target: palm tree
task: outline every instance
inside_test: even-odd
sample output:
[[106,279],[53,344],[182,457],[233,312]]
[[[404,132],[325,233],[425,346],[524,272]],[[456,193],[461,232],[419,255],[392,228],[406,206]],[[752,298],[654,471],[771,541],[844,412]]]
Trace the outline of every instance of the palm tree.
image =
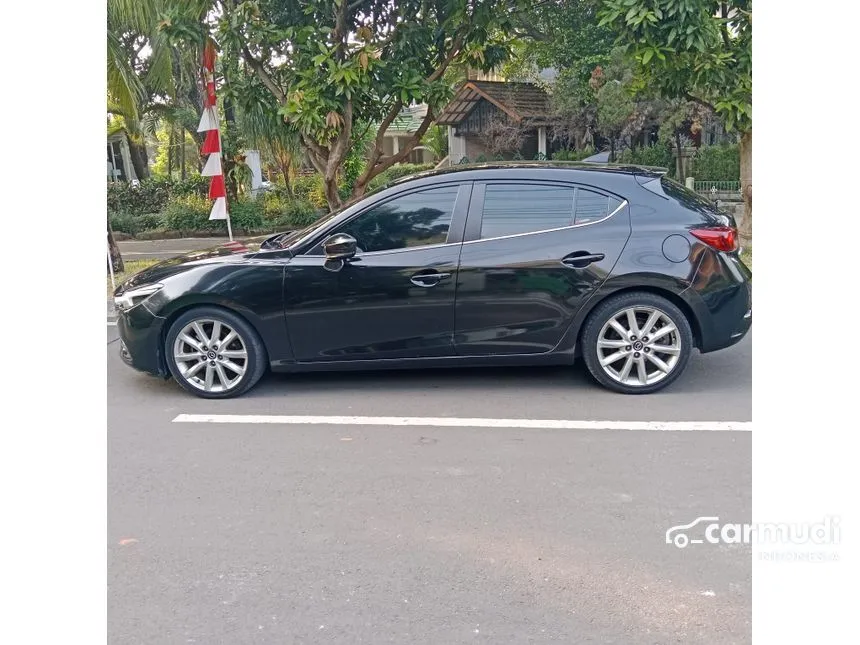
[[194,43],[201,44],[205,30],[203,19],[212,4],[210,0],[108,0],[107,41],[108,111],[122,117],[130,139],[129,144],[136,173],[141,180],[149,175],[144,136],[154,129],[145,124],[154,111],[158,118],[169,118],[172,110],[180,141],[185,139],[185,131],[202,143],[196,131],[196,118],[187,118],[189,113],[199,114],[202,103],[196,81],[199,70],[199,49]]
[[246,102],[237,109],[237,126],[248,144],[259,149],[264,162],[277,167],[284,180],[287,192],[292,196],[291,178],[300,162],[302,153],[300,136],[297,130],[288,124],[278,115],[275,107],[264,102]]

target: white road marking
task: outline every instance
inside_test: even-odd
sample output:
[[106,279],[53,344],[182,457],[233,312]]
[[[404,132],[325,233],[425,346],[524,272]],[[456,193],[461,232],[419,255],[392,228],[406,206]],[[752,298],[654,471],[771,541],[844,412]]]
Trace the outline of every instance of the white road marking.
[[172,420],[176,423],[266,424],[301,425],[324,425],[415,426],[542,429],[584,430],[688,431],[731,431],[748,432],[752,430],[752,422],[726,422],[712,421],[696,422],[678,421],[674,422],[577,420],[433,417],[382,417],[360,416],[325,416],[229,414],[180,414]]
[[115,326],[117,325],[117,321],[108,321],[106,322],[107,326]]

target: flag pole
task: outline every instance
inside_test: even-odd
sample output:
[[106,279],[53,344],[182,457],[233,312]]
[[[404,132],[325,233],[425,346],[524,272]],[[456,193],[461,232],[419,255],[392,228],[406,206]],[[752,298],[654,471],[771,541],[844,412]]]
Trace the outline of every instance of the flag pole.
[[[211,168],[208,160],[201,174],[211,177],[209,197],[215,199],[209,219],[226,219],[229,241],[233,241],[232,226],[227,201],[224,172],[224,154],[219,120],[217,114],[217,100],[215,94],[215,79],[214,75],[216,54],[214,41],[209,37],[204,45],[202,59],[204,106],[197,132],[205,131],[209,133],[203,146],[203,152],[209,154],[209,160],[218,160],[218,172]],[[211,147],[210,136],[213,129],[217,132],[217,152]],[[223,217],[220,216],[223,209]]]

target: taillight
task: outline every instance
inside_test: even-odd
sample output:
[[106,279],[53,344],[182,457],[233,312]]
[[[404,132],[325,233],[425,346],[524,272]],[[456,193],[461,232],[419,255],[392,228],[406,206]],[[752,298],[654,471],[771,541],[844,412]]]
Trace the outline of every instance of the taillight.
[[738,237],[736,228],[728,226],[716,226],[714,227],[691,229],[690,233],[709,246],[719,251],[730,252],[735,252],[738,248]]

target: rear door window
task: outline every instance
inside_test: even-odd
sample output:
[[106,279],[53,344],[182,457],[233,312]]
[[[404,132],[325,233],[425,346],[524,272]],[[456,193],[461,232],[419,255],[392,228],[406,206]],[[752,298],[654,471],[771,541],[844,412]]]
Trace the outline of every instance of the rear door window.
[[523,184],[487,184],[485,193],[480,238],[482,239],[534,232],[573,225],[575,188],[571,187],[528,184]]
[[618,199],[592,190],[570,186],[548,185],[525,183],[488,183],[485,190],[480,235],[480,239],[485,239],[550,230],[602,220],[615,211],[622,202]]
[[585,224],[601,220],[605,218],[615,210],[622,202],[616,198],[592,191],[581,188],[577,190],[575,213],[575,224]]

